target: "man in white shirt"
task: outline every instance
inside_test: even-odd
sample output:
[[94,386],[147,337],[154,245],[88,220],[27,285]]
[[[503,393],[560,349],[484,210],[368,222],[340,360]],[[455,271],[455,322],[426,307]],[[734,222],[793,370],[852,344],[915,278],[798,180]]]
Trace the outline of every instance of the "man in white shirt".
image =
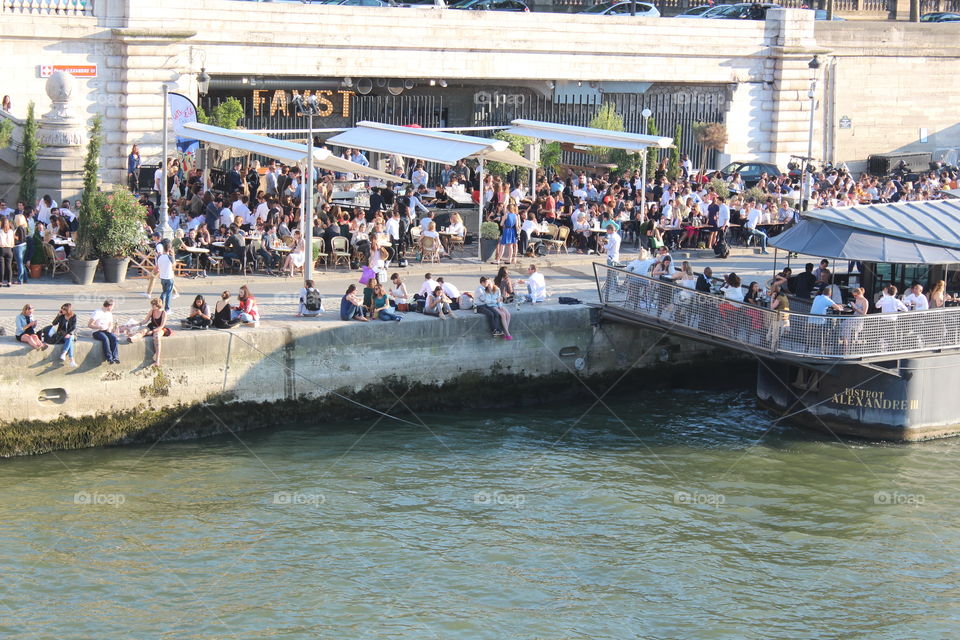
[[523,183],[519,182],[516,188],[510,192],[510,197],[514,200],[517,205],[520,205],[526,196],[526,192],[523,188]]
[[425,232],[429,230],[429,226],[433,221],[433,212],[427,211],[423,218],[420,219],[419,224],[421,228],[421,232]]
[[717,202],[719,208],[717,218],[717,224],[718,234],[717,241],[725,241],[725,234],[730,221],[730,210],[723,197],[717,196]]
[[895,297],[897,293],[897,288],[892,284],[885,288],[882,297],[874,304],[884,314],[889,313],[904,312],[909,310],[906,305]]
[[913,311],[924,311],[929,310],[929,303],[927,298],[923,292],[923,287],[919,284],[915,284],[909,293],[903,299],[903,304],[909,309]]
[[425,298],[427,295],[432,293],[439,284],[436,280],[433,279],[432,274],[426,273],[424,277],[424,281],[418,293]]
[[88,328],[95,330],[91,336],[102,343],[105,360],[109,364],[119,364],[117,337],[114,332],[115,326],[113,312],[114,301],[110,299],[105,299],[101,308],[92,314],[88,322]]
[[449,282],[445,282],[444,278],[440,277],[435,280],[442,288],[443,292],[452,302],[457,304],[457,308],[462,307],[467,308],[466,306],[461,304],[463,302],[462,297],[464,295],[470,295],[468,294],[462,294],[460,290],[456,286]]
[[249,225],[252,221],[251,211],[245,202],[246,196],[237,196],[235,201],[231,204],[231,210],[234,216],[240,216],[245,225]]
[[48,195],[44,195],[37,203],[37,213],[36,217],[38,222],[42,222],[46,226],[50,226],[50,218],[52,210],[58,207],[57,203]]
[[154,177],[154,189],[158,194],[162,192],[163,171],[163,167],[161,166],[155,170]]
[[526,280],[520,280],[519,284],[526,284],[531,304],[532,303],[544,302],[547,296],[546,286],[544,276],[537,271],[536,265],[530,265],[527,270],[528,276]]
[[386,222],[385,225],[385,231],[391,239],[391,244],[396,245],[399,243],[400,237],[400,215],[398,211],[394,211]]
[[269,214],[269,206],[265,198],[261,197],[255,211],[254,221],[259,220],[266,222],[267,218]]
[[220,224],[229,228],[231,224],[233,224],[234,217],[231,209],[225,206],[221,210],[219,220]]
[[422,165],[418,165],[416,169],[412,172],[411,181],[414,190],[421,186],[426,187],[428,186],[429,176],[428,174]]
[[173,293],[174,285],[174,259],[171,248],[171,242],[167,239],[162,240],[162,253],[157,257],[156,262],[157,274],[160,280],[162,289],[160,297],[164,304],[164,310],[169,311]]
[[758,238],[761,245],[761,252],[768,255],[767,246],[768,237],[766,233],[757,229],[757,225],[761,217],[761,212],[757,207],[755,202],[752,198],[747,201],[747,216],[744,228],[748,235]]

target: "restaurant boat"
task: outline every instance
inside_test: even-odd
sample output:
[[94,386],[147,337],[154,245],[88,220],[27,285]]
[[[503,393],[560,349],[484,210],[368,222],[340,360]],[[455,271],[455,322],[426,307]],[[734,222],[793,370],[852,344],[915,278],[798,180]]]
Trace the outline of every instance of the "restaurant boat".
[[939,200],[821,209],[805,213],[798,223],[770,241],[771,246],[802,255],[823,257],[850,264],[850,272],[835,277],[834,285],[848,300],[850,287],[863,286],[871,307],[867,316],[809,314],[810,301],[791,298],[791,311],[786,313],[735,301],[615,267],[594,264],[602,306],[601,318],[646,326],[752,354],[758,360],[757,397],[760,404],[777,414],[778,420],[840,435],[878,440],[915,441],[960,434],[960,364],[960,308],[949,299],[946,307],[921,311],[878,313],[875,304],[885,286],[893,283],[901,293],[917,282],[928,292],[935,282],[946,281],[948,291],[960,291],[960,200]]

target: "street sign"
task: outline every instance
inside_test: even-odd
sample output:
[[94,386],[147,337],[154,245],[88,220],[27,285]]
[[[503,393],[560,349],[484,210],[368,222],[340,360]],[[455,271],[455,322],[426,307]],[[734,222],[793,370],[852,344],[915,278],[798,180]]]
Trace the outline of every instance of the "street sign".
[[851,129],[852,125],[851,119],[847,116],[842,116],[839,121],[839,129]]
[[39,78],[49,78],[55,71],[63,71],[72,75],[78,78],[93,78],[97,77],[97,65],[39,65]]

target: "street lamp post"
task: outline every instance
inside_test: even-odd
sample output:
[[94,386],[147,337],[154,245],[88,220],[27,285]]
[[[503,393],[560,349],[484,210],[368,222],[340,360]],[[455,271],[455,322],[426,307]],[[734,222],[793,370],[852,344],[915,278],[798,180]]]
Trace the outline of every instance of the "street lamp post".
[[312,234],[314,213],[313,194],[314,185],[313,176],[314,172],[313,117],[319,113],[319,105],[316,97],[312,95],[305,99],[298,95],[293,99],[292,103],[297,109],[300,115],[306,115],[308,119],[308,137],[307,146],[308,150],[306,174],[304,184],[304,196],[301,203],[301,219],[302,233],[304,240],[304,280],[310,280],[313,276]]
[[[648,151],[645,147],[642,153],[641,193],[641,214],[646,218],[646,203],[647,165]],[[652,115],[652,111],[648,108],[644,108],[641,112],[643,123],[643,135],[647,134],[648,123],[649,119]],[[639,244],[639,236],[638,238],[638,246]]]
[[159,212],[158,229],[163,239],[172,239],[173,234],[169,225],[167,184],[168,180],[168,165],[167,161],[168,149],[168,94],[169,90],[168,85],[165,81],[162,86],[163,109],[162,126],[162,149],[161,166],[160,203]]
[[810,114],[809,123],[807,156],[805,159],[801,175],[801,211],[807,211],[809,207],[809,201],[812,194],[812,160],[816,102],[817,71],[820,66],[819,58],[815,55],[808,63],[808,67],[812,72],[812,76],[808,93]]

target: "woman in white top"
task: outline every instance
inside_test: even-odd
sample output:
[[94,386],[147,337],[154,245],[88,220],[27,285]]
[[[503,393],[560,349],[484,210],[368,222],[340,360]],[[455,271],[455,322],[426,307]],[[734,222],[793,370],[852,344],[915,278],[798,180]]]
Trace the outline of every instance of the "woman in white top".
[[10,221],[9,217],[4,217],[0,226],[0,283],[5,287],[10,287],[13,279],[13,249],[15,245],[15,234]]
[[732,273],[727,276],[725,285],[721,289],[726,299],[734,301],[743,302],[744,297],[744,293],[741,287],[741,278],[734,273]]
[[[408,294],[404,283],[398,273],[395,273],[390,276],[391,285],[389,293],[396,305],[396,306],[408,304]],[[405,309],[398,309],[404,312]]]
[[294,269],[303,267],[305,259],[305,243],[300,230],[296,229],[293,236],[294,242],[294,246],[292,251],[288,254],[282,270],[292,277]]
[[456,239],[462,239],[465,234],[465,228],[459,213],[453,213],[450,217],[450,223],[447,228],[447,231]]
[[692,289],[696,289],[697,276],[693,273],[692,267],[688,261],[683,261],[680,274],[680,281],[683,286]]

